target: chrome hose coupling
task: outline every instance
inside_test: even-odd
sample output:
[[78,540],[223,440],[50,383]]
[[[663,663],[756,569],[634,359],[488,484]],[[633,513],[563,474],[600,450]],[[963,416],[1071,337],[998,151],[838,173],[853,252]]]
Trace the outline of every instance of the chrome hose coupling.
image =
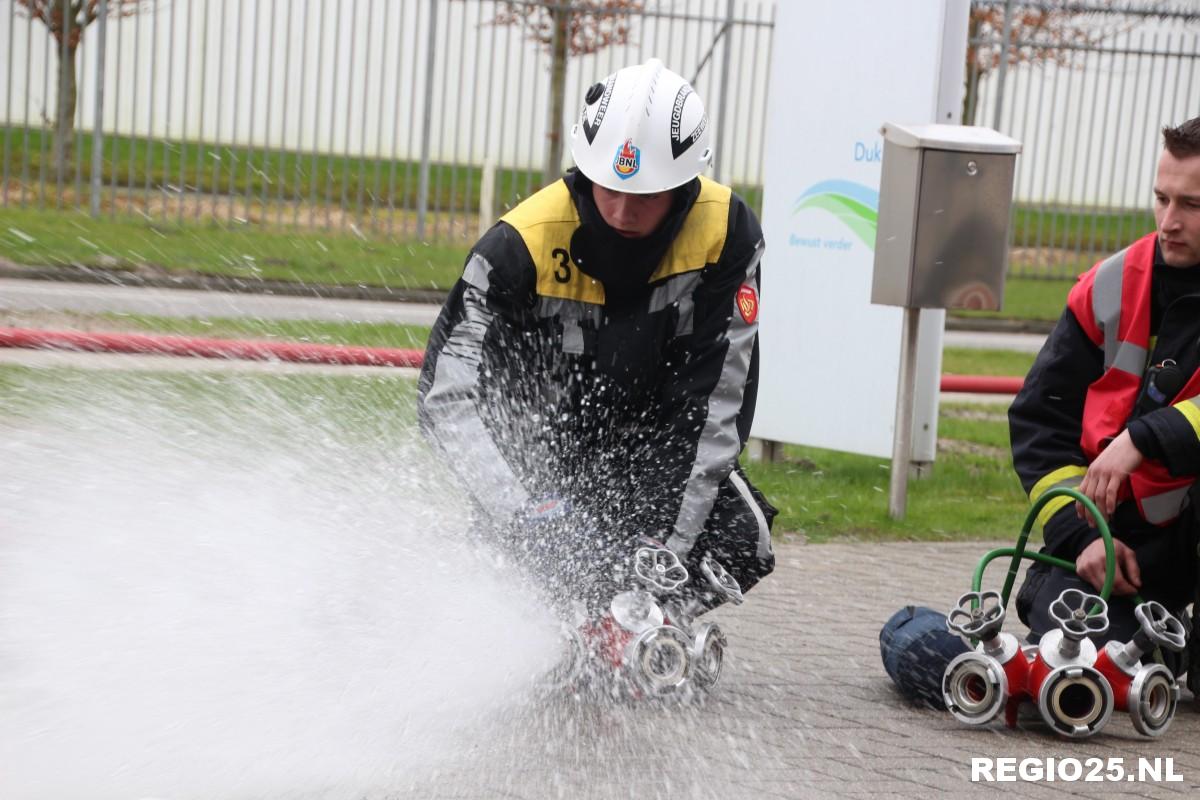
[[1113,690],[1107,678],[1095,668],[1097,649],[1089,637],[1103,635],[1109,628],[1107,603],[1098,596],[1075,589],[1067,589],[1049,606],[1049,613],[1059,627],[1044,634],[1031,670],[1030,695],[1036,697],[1041,717],[1054,731],[1071,738],[1086,738],[1100,731],[1109,720],[1115,705]]
[[998,592],[987,591],[965,593],[947,616],[947,629],[970,640],[979,640],[976,650],[961,654],[951,661],[943,675],[942,694],[947,708],[956,719],[970,725],[988,724],[1004,710],[1011,708],[1015,714],[1015,706],[1025,694],[1029,667],[1029,662],[1015,637],[1000,631],[1006,614]]
[[1114,693],[1117,710],[1128,712],[1135,729],[1144,736],[1159,737],[1170,726],[1178,706],[1179,688],[1171,671],[1159,663],[1142,663],[1142,657],[1158,647],[1180,653],[1187,644],[1187,636],[1183,624],[1158,602],[1150,601],[1138,605],[1133,612],[1141,627],[1127,644],[1110,640],[1099,654],[1095,666],[1109,680]]

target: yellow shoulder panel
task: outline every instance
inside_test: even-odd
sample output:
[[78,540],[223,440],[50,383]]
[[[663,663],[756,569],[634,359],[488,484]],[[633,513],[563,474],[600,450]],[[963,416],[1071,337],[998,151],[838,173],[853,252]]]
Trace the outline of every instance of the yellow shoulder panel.
[[700,269],[709,263],[715,263],[723,250],[727,233],[729,209],[732,193],[730,188],[700,176],[701,187],[700,192],[679,233],[651,278],[653,282],[675,275]]
[[560,180],[536,193],[500,218],[517,230],[526,245],[536,269],[537,277],[536,291],[540,295],[603,305],[605,297],[602,284],[583,273],[570,261],[569,248],[572,235],[581,223],[564,180]]

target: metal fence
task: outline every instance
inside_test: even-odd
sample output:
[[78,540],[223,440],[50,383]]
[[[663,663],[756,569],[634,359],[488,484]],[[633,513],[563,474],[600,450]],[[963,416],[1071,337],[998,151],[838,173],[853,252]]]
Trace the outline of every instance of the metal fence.
[[[432,241],[469,241],[497,215],[543,185],[550,130],[568,131],[588,85],[621,66],[657,56],[694,82],[715,123],[715,177],[733,184],[756,206],[760,203],[768,81],[772,47],[775,0],[255,0],[102,0],[115,12],[85,27],[75,53],[28,12],[35,0],[0,0],[0,206],[81,207],[103,214],[136,213],[155,219],[239,221]],[[1195,0],[1092,5],[1028,0],[973,0],[965,121],[996,127],[1025,143],[1018,165],[1012,270],[1017,275],[1065,276],[1151,227],[1150,193],[1161,125],[1200,114],[1200,11]],[[567,56],[563,117],[550,121],[552,64],[545,23],[564,8],[585,23]],[[74,146],[62,164],[55,153],[60,58],[73,54],[79,93],[74,109]]]
[[1032,277],[1073,277],[1093,261],[1153,229],[1152,188],[1163,127],[1200,115],[1200,7],[1195,0],[1116,5],[974,0],[964,119],[1000,130],[1023,142],[1016,179],[1011,274]]
[[[155,218],[235,220],[380,233],[402,238],[465,240],[475,236],[481,224],[543,185],[549,125],[567,131],[588,85],[621,66],[657,56],[693,81],[715,123],[715,175],[757,197],[761,183],[765,105],[774,3],[757,0],[696,0],[570,3],[479,0],[104,0],[112,9],[85,28],[76,55],[79,94],[74,116],[75,147],[61,169],[54,156],[59,63],[69,48],[31,17],[23,0],[0,0],[1,90],[4,205],[92,207],[101,214],[140,213]],[[542,25],[559,8],[589,24],[571,40],[567,58],[563,117],[549,121],[551,58]],[[628,33],[605,46],[598,46],[621,27]],[[602,5],[626,9],[606,17]],[[505,12],[516,22],[497,23]]]

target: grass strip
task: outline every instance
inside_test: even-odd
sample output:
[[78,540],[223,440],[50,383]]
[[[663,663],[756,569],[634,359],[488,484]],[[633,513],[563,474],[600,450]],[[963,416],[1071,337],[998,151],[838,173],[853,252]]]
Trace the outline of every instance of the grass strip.
[[[329,203],[350,208],[365,206],[415,210],[418,205],[420,162],[216,144],[210,142],[151,139],[109,133],[104,137],[101,179],[104,186],[122,190],[185,191],[217,196],[230,195],[255,201],[277,200],[315,204]],[[469,164],[431,163],[429,171],[428,209],[478,214],[483,168]],[[52,133],[41,128],[0,127],[0,142],[9,137],[8,174],[20,177],[28,170],[30,185],[44,183],[51,192],[57,183],[52,158]],[[499,166],[495,173],[495,195],[498,210],[508,209],[543,186],[542,170]],[[93,140],[90,132],[77,130],[75,137],[76,154],[70,163],[67,182],[73,185],[77,166],[83,184],[91,180]],[[761,186],[735,184],[735,188],[757,212],[761,209]]]
[[908,514],[901,522],[887,516],[890,460],[801,446],[786,445],[783,462],[768,464],[753,461],[745,464],[748,475],[780,511],[775,530],[798,534],[813,542],[850,538],[869,540],[932,540],[1016,538],[1029,505],[1012,468],[1008,445],[1008,430],[1003,407],[943,404],[940,412],[938,454],[931,476],[909,482]]
[[94,219],[84,212],[10,208],[0,209],[0,257],[19,264],[41,266],[82,266],[166,274],[196,274],[284,281],[323,285],[361,285],[402,289],[448,289],[460,275],[467,247],[347,234],[272,230],[249,224],[224,225],[213,222],[152,221],[138,218]]

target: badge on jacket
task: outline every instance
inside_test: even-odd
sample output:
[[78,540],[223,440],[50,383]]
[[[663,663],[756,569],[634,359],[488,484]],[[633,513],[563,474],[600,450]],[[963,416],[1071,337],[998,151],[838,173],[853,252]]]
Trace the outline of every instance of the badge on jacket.
[[744,321],[748,324],[755,322],[758,312],[758,300],[756,292],[754,288],[747,284],[743,284],[739,289],[736,296],[736,304],[739,312]]

